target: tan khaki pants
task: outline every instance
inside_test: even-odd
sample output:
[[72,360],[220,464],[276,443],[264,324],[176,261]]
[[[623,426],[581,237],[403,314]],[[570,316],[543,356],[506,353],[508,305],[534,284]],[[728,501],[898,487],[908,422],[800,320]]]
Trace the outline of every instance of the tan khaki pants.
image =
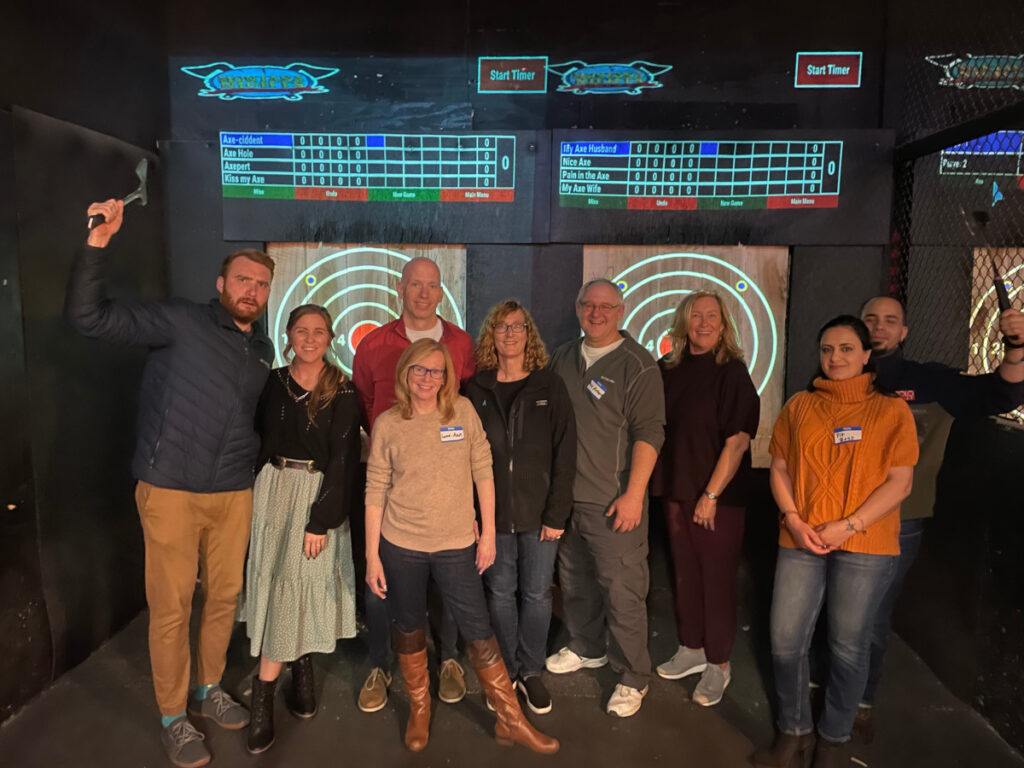
[[144,534],[146,592],[150,615],[149,646],[156,699],[162,715],[169,716],[185,712],[190,674],[189,621],[197,572],[201,580],[204,596],[197,651],[197,679],[200,686],[219,682],[224,669],[226,652],[232,630],[238,595],[242,586],[244,561],[249,539],[252,511],[252,490],[215,493],[196,493],[162,488],[140,481],[137,485],[135,495]]

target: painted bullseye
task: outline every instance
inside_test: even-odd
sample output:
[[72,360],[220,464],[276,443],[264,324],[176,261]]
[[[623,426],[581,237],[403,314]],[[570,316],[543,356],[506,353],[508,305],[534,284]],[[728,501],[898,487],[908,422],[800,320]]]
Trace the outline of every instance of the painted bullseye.
[[376,328],[380,327],[380,323],[373,321],[362,321],[353,326],[349,332],[348,343],[352,354],[356,354],[355,353],[359,344],[366,335]]

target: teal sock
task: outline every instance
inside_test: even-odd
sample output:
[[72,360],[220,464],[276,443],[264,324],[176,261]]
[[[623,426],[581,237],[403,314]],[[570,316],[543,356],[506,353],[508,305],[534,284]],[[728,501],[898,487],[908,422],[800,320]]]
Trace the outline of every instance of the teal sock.
[[168,716],[162,716],[161,721],[164,728],[168,727],[170,724],[179,719],[185,717],[185,712],[176,715]]
[[201,685],[197,687],[194,693],[194,698],[198,701],[204,701],[209,691],[214,687],[219,686],[219,680],[217,683],[206,685]]

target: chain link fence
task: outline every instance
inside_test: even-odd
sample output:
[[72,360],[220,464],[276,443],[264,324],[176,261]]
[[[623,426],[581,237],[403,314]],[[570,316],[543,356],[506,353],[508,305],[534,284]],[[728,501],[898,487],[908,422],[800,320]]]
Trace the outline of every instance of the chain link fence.
[[[900,74],[889,82],[888,122],[896,127],[897,141],[889,280],[889,293],[905,302],[910,333],[904,348],[909,359],[941,362],[975,375],[996,370],[1003,356],[998,283],[1004,287],[1012,307],[1024,308],[1024,24],[1019,23],[1020,5],[997,1],[976,14],[962,15],[940,35],[932,30],[900,37],[895,56]],[[1006,416],[1024,426],[1024,410]],[[901,20],[897,17],[893,35],[899,35]]]

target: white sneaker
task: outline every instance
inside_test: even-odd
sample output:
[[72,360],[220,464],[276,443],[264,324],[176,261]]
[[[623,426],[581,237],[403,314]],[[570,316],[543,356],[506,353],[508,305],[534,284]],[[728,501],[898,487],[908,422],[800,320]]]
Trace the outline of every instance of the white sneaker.
[[692,650],[680,645],[678,649],[670,659],[656,668],[657,674],[664,679],[675,680],[691,675],[704,672],[707,666],[704,649]]
[[567,647],[563,647],[556,653],[546,658],[545,664],[547,671],[556,674],[564,674],[574,672],[584,668],[599,668],[605,666],[608,661],[607,655],[594,658],[582,657]]
[[608,702],[606,710],[608,714],[620,717],[630,717],[640,710],[643,698],[649,690],[649,685],[640,690],[620,683],[615,688]]
[[709,663],[691,697],[693,702],[706,707],[713,706],[722,700],[725,689],[731,681],[731,665],[727,665],[725,670],[714,664]]

